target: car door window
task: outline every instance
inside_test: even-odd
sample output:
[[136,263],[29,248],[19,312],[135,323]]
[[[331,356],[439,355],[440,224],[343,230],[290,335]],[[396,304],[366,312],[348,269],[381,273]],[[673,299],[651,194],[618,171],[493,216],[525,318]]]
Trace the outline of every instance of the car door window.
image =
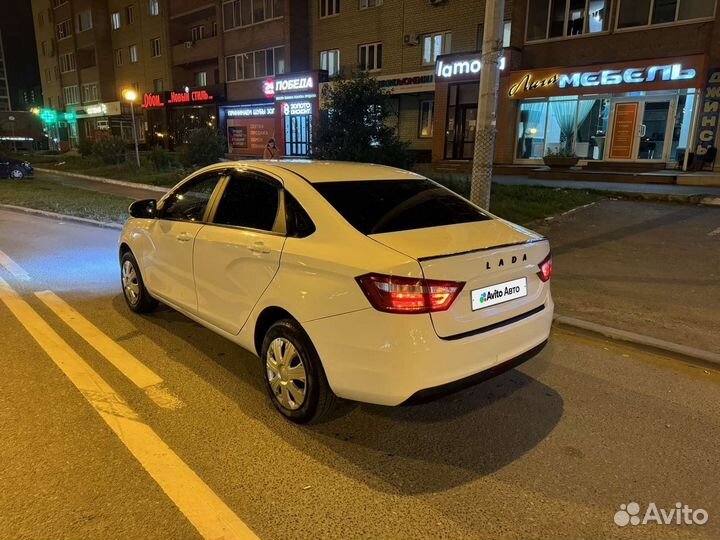
[[184,184],[164,200],[160,216],[162,219],[192,221],[201,221],[214,190],[223,175],[224,174],[218,172],[205,175]]
[[256,173],[245,173],[231,176],[219,202],[214,220],[216,224],[235,226],[256,229],[266,231],[272,231],[278,214],[280,189],[279,185],[270,179]]

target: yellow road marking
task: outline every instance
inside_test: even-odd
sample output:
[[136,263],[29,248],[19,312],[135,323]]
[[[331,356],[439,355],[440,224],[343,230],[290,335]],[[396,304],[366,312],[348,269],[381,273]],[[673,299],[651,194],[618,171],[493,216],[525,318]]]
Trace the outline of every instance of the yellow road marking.
[[25,270],[0,249],[0,266],[2,266],[16,278],[23,281],[29,281],[30,277]]
[[164,408],[175,409],[183,406],[183,402],[163,387],[163,380],[158,375],[110,338],[53,292],[46,290],[34,293],[37,297],[61,319],[139,388],[143,390],[156,404]]
[[173,502],[204,538],[230,540],[235,539],[254,540],[258,538],[246,524],[231,510],[224,503],[201,478],[180,459],[148,425],[140,421],[139,417],[129,406],[40,316],[7,282],[0,278],[0,299],[96,411]]

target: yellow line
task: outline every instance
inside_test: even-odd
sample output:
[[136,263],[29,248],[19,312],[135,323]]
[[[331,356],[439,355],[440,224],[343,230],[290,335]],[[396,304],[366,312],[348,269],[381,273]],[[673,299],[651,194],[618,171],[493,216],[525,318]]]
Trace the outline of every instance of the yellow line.
[[204,538],[229,540],[233,539],[254,540],[258,538],[250,529],[162,440],[148,425],[140,421],[139,417],[117,393],[70,347],[7,282],[0,278],[0,299],[20,322],[40,346],[80,392],[167,495]]
[[23,281],[29,281],[30,277],[24,269],[13,260],[6,254],[0,250],[0,266],[2,266],[16,278]]
[[144,390],[147,395],[158,405],[164,408],[176,409],[183,406],[183,402],[162,386],[163,379],[105,334],[52,291],[46,290],[34,293],[38,298],[60,318],[138,387]]

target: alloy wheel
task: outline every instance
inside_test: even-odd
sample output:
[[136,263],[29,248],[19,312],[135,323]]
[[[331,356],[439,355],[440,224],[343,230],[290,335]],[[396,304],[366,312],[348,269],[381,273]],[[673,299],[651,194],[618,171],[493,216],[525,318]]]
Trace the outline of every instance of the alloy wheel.
[[18,169],[13,169],[10,174],[11,178],[16,179],[20,179],[24,177],[24,176],[23,172]]
[[274,397],[284,409],[297,410],[305,402],[307,387],[307,376],[304,363],[295,346],[287,338],[278,337],[271,342],[266,355],[266,376]]
[[140,285],[138,279],[137,273],[133,264],[129,260],[125,260],[122,266],[122,282],[125,295],[128,301],[133,305],[137,304],[140,296]]

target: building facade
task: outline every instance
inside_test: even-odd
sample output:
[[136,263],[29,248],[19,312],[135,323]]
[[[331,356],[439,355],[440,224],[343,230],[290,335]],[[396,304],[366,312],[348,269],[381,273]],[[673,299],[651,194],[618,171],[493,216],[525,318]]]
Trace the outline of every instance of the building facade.
[[[685,168],[693,154],[701,154],[716,144],[720,74],[711,68],[719,65],[715,0],[513,0],[510,44],[504,49],[505,68],[502,72],[497,111],[496,163],[513,165],[540,164],[546,154],[576,154],[585,166],[616,168]],[[433,142],[433,159],[437,162],[471,157],[456,153],[457,141],[468,141],[475,136],[471,125],[477,106],[480,55],[452,55],[440,58],[436,69],[439,79],[435,99],[442,104],[435,117],[435,132],[443,134]],[[472,74],[469,65],[478,68]]]
[[2,36],[0,32],[0,112],[5,111],[11,111],[12,107],[6,66]]

